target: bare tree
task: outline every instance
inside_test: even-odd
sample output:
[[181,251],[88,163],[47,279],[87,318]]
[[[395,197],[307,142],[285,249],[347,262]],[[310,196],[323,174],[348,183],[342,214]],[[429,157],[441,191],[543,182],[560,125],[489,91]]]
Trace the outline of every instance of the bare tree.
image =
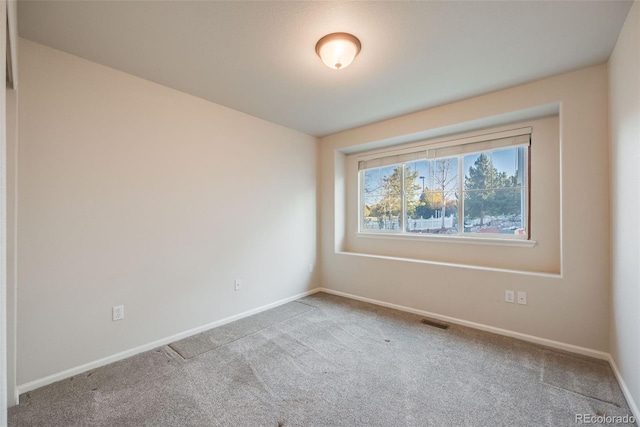
[[456,191],[456,187],[458,172],[457,158],[443,158],[435,161],[434,164],[435,167],[431,169],[435,189],[441,194],[441,199],[442,203],[441,210],[441,228],[445,230],[445,221],[446,207],[447,203],[454,195]]

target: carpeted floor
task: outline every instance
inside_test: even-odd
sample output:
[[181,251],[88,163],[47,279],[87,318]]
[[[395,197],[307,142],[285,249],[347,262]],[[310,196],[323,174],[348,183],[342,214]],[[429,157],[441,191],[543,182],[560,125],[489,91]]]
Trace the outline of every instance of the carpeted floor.
[[421,323],[422,317],[330,295],[319,293],[251,317],[24,394],[20,405],[9,410],[9,426],[107,426],[111,427],[266,426],[576,426],[576,414],[623,416],[632,414],[607,362],[561,352],[518,340],[454,325],[444,330]]

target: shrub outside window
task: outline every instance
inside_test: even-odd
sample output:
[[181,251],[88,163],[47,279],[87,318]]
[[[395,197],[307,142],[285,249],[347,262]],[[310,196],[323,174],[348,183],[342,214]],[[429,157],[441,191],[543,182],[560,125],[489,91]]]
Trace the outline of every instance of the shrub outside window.
[[397,234],[484,237],[511,239],[529,239],[528,211],[529,197],[528,182],[529,130],[527,134],[480,140],[474,138],[460,142],[446,142],[442,144],[428,145],[427,149],[396,155],[373,158],[359,162],[360,214],[359,228],[361,233],[392,233]]

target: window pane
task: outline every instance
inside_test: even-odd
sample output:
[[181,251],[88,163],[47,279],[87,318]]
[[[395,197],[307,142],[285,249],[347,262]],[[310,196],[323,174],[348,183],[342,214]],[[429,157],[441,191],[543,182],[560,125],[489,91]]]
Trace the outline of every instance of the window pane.
[[526,234],[524,216],[525,209],[524,166],[525,147],[516,147],[464,156],[464,164],[466,173],[464,179],[464,233]]
[[361,212],[361,228],[364,230],[400,230],[400,220],[402,201],[402,165],[396,165],[394,166],[387,166],[363,171],[363,204]]
[[[412,184],[413,194],[407,193],[407,205],[406,209],[408,217],[406,227],[407,231],[417,233],[456,234],[458,229],[457,223],[458,173],[458,159],[454,157],[426,161],[414,162],[410,171],[408,166],[405,175]],[[413,175],[409,175],[413,168],[415,168]],[[405,188],[409,188],[406,183]]]
[[360,230],[373,232],[380,231],[390,231],[404,233],[455,234],[512,234],[527,238],[527,227],[528,191],[526,187],[528,146],[515,147],[510,146],[476,153],[431,159],[409,160],[402,163],[368,168],[360,171]]

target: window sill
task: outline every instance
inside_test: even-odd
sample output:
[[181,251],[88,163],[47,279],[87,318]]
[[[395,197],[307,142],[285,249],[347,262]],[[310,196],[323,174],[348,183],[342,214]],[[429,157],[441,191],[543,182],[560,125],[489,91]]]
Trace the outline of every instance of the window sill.
[[384,239],[405,240],[413,240],[433,242],[453,243],[460,244],[475,244],[482,245],[503,246],[532,248],[538,243],[534,240],[525,240],[521,239],[473,237],[457,236],[419,235],[397,233],[364,233],[358,232],[355,237],[362,238]]

